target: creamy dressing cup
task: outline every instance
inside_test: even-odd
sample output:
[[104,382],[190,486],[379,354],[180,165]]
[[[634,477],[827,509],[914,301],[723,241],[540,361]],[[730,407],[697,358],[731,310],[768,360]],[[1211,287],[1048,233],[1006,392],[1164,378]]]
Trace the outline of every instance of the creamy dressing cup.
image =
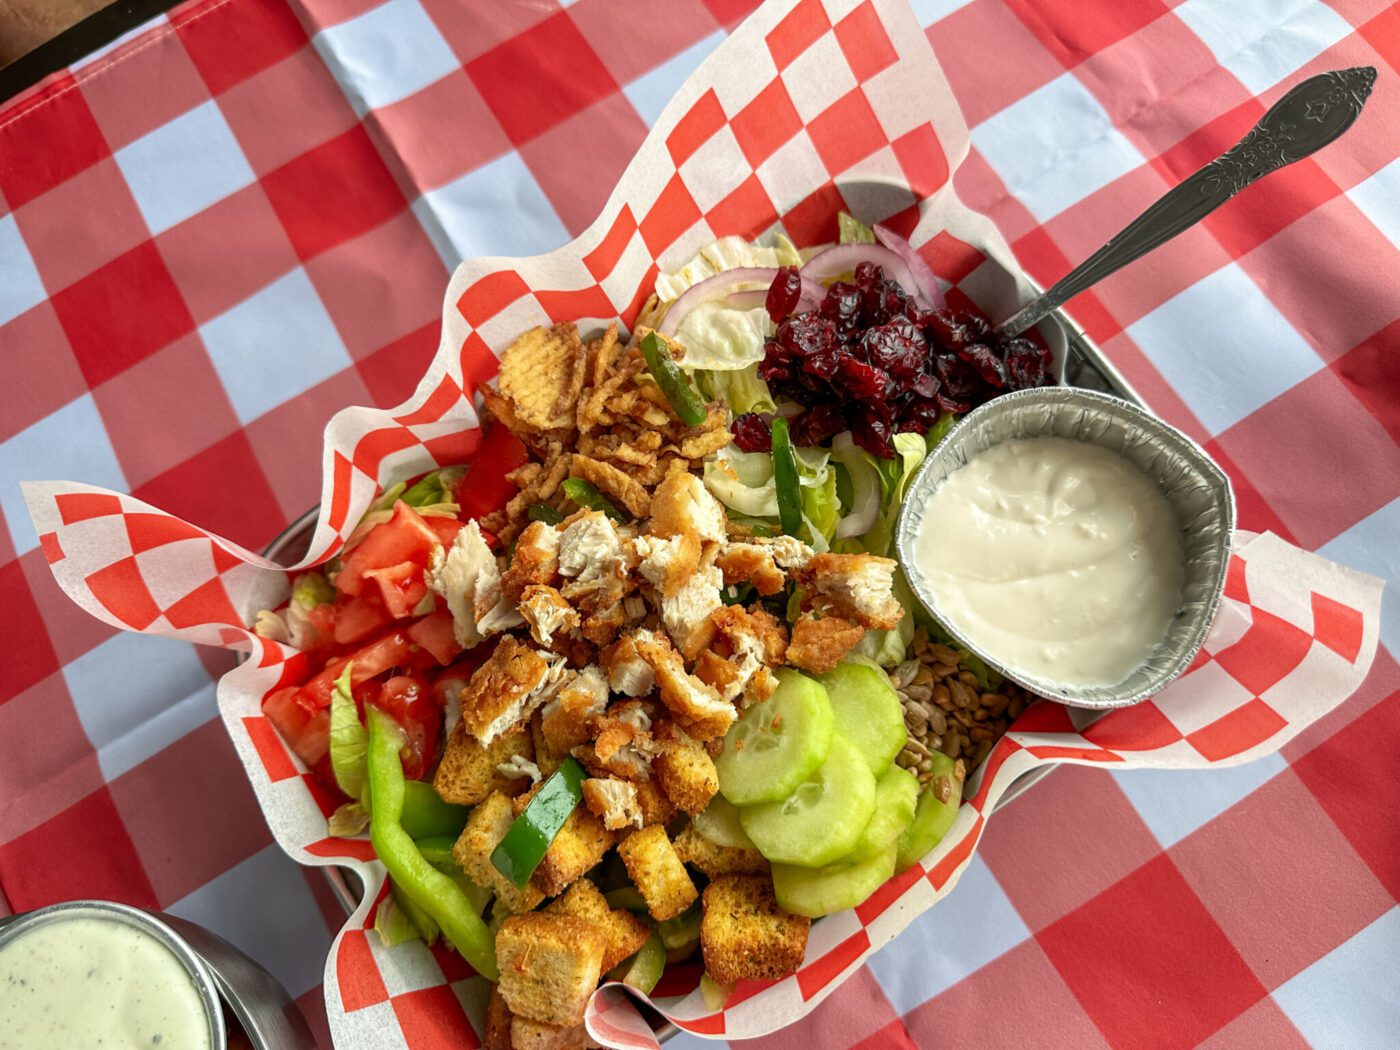
[[189,994],[198,1002],[205,1028],[202,1034],[211,1050],[224,1050],[227,1044],[227,1035],[219,994],[209,968],[197,953],[166,924],[140,909],[106,901],[75,901],[53,905],[7,919],[0,927],[0,958],[9,949],[19,950],[18,942],[29,934],[47,929],[54,933],[61,924],[79,921],[112,924],[136,931],[169,953],[179,965],[175,972],[189,978],[190,988],[179,988],[179,995]]
[[[1073,706],[1100,709],[1131,705],[1159,691],[1188,667],[1202,644],[1223,591],[1235,518],[1233,494],[1228,477],[1191,439],[1148,413],[1119,398],[1093,391],[1064,386],[1008,393],[977,408],[957,424],[925,460],[910,483],[895,533],[895,550],[914,593],[937,622],[958,642],[1003,676],[1035,693]],[[938,599],[915,558],[915,539],[931,498],[946,479],[980,453],[1010,440],[1055,436],[1101,446],[1127,459],[1157,484],[1180,523],[1185,557],[1185,575],[1181,604],[1161,640],[1143,664],[1112,685],[1072,686],[1033,674],[1006,662],[1002,655],[970,642],[940,610]]]

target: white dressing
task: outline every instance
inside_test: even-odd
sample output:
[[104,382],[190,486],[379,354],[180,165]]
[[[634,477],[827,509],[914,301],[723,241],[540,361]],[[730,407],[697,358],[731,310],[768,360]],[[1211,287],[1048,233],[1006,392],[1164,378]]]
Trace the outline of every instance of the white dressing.
[[90,918],[70,918],[44,922],[5,945],[0,954],[0,1041],[12,1050],[63,1050],[99,1046],[113,1050],[210,1050],[208,1023],[202,997],[180,959],[151,934],[122,922]]
[[1099,446],[1058,437],[1007,441],[977,455],[950,476],[932,497],[915,539],[915,557],[949,626],[1011,668],[1068,685],[1111,685],[1122,680],[1150,656],[1180,606],[1185,560],[1179,523],[1157,485],[1124,457]]

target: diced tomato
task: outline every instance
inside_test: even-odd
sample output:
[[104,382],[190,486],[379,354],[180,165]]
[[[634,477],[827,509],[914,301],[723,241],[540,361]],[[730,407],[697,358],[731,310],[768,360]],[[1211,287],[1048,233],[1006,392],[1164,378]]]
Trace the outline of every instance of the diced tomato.
[[381,568],[368,570],[364,574],[365,582],[377,585],[381,602],[392,618],[401,619],[410,615],[427,594],[427,586],[423,567],[412,562],[406,561]]
[[458,532],[465,526],[465,522],[455,518],[439,516],[424,517],[425,522],[433,529],[441,543],[446,547],[452,546]]
[[516,487],[505,475],[527,462],[528,454],[523,444],[503,425],[496,423],[485,430],[482,443],[459,486],[457,499],[460,517],[464,520],[479,518],[504,507],[517,491]]
[[307,616],[315,635],[305,651],[312,652],[327,650],[339,641],[335,638],[336,616],[336,607],[334,603],[325,602],[310,609]]
[[336,588],[343,594],[357,596],[362,592],[366,572],[408,562],[425,567],[433,551],[441,545],[436,533],[415,510],[402,501],[397,501],[391,519],[376,526],[345,557],[335,581]]
[[384,685],[377,698],[368,698],[370,702],[392,716],[404,730],[406,735],[406,746],[403,756],[404,773],[408,779],[421,779],[436,757],[443,716],[420,677],[399,675],[389,679]]
[[414,643],[405,630],[396,628],[343,658],[333,659],[298,691],[299,701],[312,710],[328,707],[335,682],[348,659],[354,663],[351,675],[352,686],[372,679],[394,667],[415,665],[425,661],[431,661],[432,657]]
[[419,620],[406,629],[411,639],[434,656],[438,664],[447,665],[462,651],[462,647],[456,642],[452,615],[446,608],[440,608]]
[[491,651],[491,646],[479,645],[465,651],[456,661],[441,670],[433,681],[430,692],[434,700],[440,708],[446,708],[449,694],[456,695],[468,682],[474,673],[485,661]]
[[294,686],[277,690],[264,699],[262,707],[265,715],[285,740],[308,766],[313,766],[327,754],[329,731],[329,709],[314,710],[301,701],[299,688]]
[[349,645],[358,643],[391,623],[394,617],[378,595],[367,595],[351,598],[342,597],[335,606],[334,639],[338,645]]

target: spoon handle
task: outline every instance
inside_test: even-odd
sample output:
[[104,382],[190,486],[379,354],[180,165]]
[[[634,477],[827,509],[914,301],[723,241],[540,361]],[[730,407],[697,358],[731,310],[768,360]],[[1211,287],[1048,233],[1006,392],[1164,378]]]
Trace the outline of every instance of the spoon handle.
[[1009,338],[1023,333],[1074,296],[1192,226],[1256,180],[1309,155],[1336,139],[1352,125],[1369,95],[1377,74],[1375,68],[1367,66],[1323,73],[1307,79],[1288,91],[1237,144],[1170,190],[1096,252],[1041,295],[998,326],[998,335]]

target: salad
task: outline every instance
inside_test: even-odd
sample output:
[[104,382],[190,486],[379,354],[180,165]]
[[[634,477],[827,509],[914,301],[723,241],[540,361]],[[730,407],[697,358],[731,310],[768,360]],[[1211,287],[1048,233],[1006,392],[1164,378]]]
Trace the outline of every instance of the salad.
[[617,980],[648,994],[701,989],[716,1007],[738,980],[774,979],[797,970],[812,919],[858,905],[894,874],[928,854],[955,820],[968,762],[979,761],[1026,701],[924,621],[889,552],[907,480],[960,414],[1003,391],[1051,382],[1049,351],[1025,339],[997,342],[982,317],[950,313],[931,271],[901,237],[841,215],[842,244],[801,251],[781,236],[768,246],[725,237],[673,273],[662,274],[630,335],[616,323],[585,340],[573,323],[526,331],[502,354],[498,386],[484,391],[485,446],[471,467],[448,467],[382,491],[332,562],[296,578],[286,606],[259,614],[255,629],[306,654],[308,677],[267,695],[263,710],[318,779],[344,800],[328,821],[332,835],[367,835],[390,878],[374,924],[385,944],[440,938],[495,984],[488,1016],[488,1046],[584,1045],[583,1010],[600,980]]

